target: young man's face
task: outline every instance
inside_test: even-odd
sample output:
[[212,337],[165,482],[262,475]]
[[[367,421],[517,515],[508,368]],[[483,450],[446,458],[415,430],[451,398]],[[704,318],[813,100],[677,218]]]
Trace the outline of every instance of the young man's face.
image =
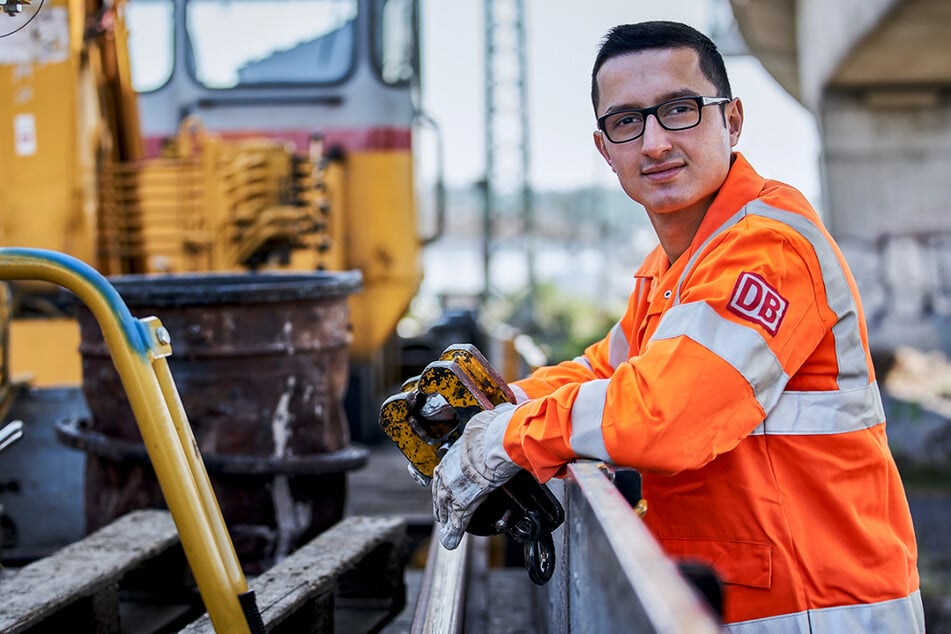
[[[653,214],[668,214],[684,210],[705,211],[726,177],[730,164],[731,149],[738,141],[742,124],[742,104],[736,100],[724,106],[711,105],[702,108],[700,125],[689,129],[673,131],[664,129],[653,115],[648,116],[642,137],[623,143],[613,143],[600,131],[594,132],[596,146],[617,175],[623,190]],[[649,49],[609,59],[600,67],[597,77],[599,90],[598,117],[624,108],[647,108],[681,96],[718,97],[715,87],[701,72],[697,53],[689,48]],[[726,108],[726,126],[720,108]]]

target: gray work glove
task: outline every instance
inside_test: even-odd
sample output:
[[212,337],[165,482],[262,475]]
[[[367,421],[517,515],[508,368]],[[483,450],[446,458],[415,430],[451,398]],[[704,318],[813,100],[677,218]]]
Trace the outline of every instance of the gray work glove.
[[511,461],[503,446],[503,438],[515,406],[505,402],[491,410],[482,411],[469,420],[461,437],[451,447],[434,470],[432,486],[435,519],[441,524],[439,539],[444,547],[451,550],[457,547],[475,511],[486,496],[513,477],[522,468]]

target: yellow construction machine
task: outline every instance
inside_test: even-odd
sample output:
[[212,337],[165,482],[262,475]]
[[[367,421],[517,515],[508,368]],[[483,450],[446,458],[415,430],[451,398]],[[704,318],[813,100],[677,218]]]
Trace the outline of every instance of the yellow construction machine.
[[[410,0],[44,0],[4,3],[12,18],[0,18],[0,189],[0,246],[44,248],[74,255],[106,275],[291,270],[361,271],[363,288],[350,298],[353,364],[377,385],[384,346],[417,291],[421,278],[421,238],[414,190],[413,127],[418,120],[417,2]],[[10,378],[28,376],[34,386],[74,383],[81,377],[76,321],[62,311],[53,292],[38,285],[14,284],[7,346]]]
[[[389,342],[422,281],[421,246],[436,236],[442,224],[439,200],[427,222],[420,222],[414,174],[413,133],[432,121],[419,111],[418,2],[403,0],[5,0],[0,17],[0,247],[40,249],[74,257],[109,278],[132,310],[157,314],[172,332],[170,365],[204,355],[215,372],[174,369],[200,447],[214,476],[264,478],[238,484],[234,508],[224,501],[222,510],[248,525],[249,548],[267,565],[340,515],[342,496],[335,497],[331,511],[300,513],[302,498],[343,488],[341,471],[360,463],[346,430],[320,428],[340,423],[336,402],[346,394],[351,430],[365,423],[373,430],[387,383],[404,375]],[[6,417],[20,387],[84,386],[93,421],[57,421],[57,439],[87,452],[86,497],[108,507],[108,516],[86,520],[90,530],[131,507],[160,503],[161,497],[138,480],[149,463],[127,414],[113,408],[116,384],[93,321],[87,339],[81,306],[52,284],[16,279],[0,289],[0,413]],[[247,303],[246,295],[280,295],[277,306],[258,308],[251,323],[237,321],[233,308]],[[249,489],[274,497],[274,515],[265,529],[245,516],[271,504],[244,495]],[[312,300],[323,288],[345,304],[287,307],[296,299]],[[197,300],[220,296],[227,310],[206,306],[179,319],[173,309],[191,310]],[[135,295],[148,299],[153,287],[190,295],[135,305]],[[107,389],[91,400],[85,386],[91,380]],[[110,496],[88,492],[92,482],[113,489]],[[288,275],[260,292],[254,285]],[[227,283],[247,291],[239,299]],[[197,406],[187,391],[206,399]],[[233,382],[216,386],[215,375]]]

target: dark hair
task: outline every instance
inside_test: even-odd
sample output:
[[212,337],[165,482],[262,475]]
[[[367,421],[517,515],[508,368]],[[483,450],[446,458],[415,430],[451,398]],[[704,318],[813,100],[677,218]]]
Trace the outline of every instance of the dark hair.
[[596,115],[599,96],[597,74],[604,63],[611,58],[648,49],[689,48],[697,52],[701,70],[717,90],[717,96],[732,98],[732,92],[723,59],[713,42],[705,35],[693,28],[681,23],[666,21],[650,21],[633,24],[618,25],[612,28],[602,40],[594,65],[591,78],[591,96]]

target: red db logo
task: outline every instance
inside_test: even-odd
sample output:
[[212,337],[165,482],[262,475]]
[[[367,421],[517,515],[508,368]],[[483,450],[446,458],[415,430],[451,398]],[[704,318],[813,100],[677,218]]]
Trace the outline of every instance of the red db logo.
[[776,334],[787,309],[788,303],[780,294],[761,277],[753,273],[745,272],[738,277],[728,308],[743,319],[762,325],[772,335]]

